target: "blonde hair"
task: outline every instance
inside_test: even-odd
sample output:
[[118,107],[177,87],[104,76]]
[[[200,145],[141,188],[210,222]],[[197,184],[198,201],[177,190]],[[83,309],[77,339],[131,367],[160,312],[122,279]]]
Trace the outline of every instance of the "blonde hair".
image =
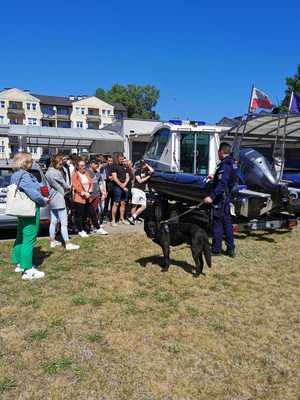
[[28,164],[32,161],[32,156],[30,153],[24,152],[18,152],[13,158],[12,165],[12,169],[15,170],[23,169],[27,169]]

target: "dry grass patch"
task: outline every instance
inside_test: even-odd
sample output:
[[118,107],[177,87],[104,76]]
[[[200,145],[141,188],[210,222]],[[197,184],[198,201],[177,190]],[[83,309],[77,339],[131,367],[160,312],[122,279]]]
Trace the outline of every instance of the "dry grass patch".
[[300,375],[300,314],[299,310],[300,258],[300,229],[293,232],[267,235],[238,236],[238,256],[234,260],[224,257],[215,259],[212,270],[205,269],[206,275],[196,279],[188,272],[192,259],[189,249],[185,245],[172,250],[172,265],[168,273],[161,273],[158,264],[161,250],[143,235],[135,234],[126,236],[98,237],[80,240],[81,248],[79,252],[66,253],[61,248],[51,252],[46,238],[39,241],[38,256],[47,278],[36,282],[22,282],[19,275],[13,272],[8,263],[11,243],[1,243],[0,290],[0,397],[6,400],[25,399],[121,399],[139,400],[162,399],[295,400],[299,399]]

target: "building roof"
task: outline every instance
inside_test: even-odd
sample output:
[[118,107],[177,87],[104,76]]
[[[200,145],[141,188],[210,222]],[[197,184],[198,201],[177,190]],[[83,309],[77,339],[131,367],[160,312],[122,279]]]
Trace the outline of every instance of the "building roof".
[[[69,106],[71,107],[73,102],[84,100],[86,98],[91,97],[93,96],[82,96],[82,98],[78,99],[76,95],[72,101],[70,97],[58,96],[50,96],[46,95],[32,94],[32,96],[39,98],[41,103],[43,104],[52,105]],[[121,111],[127,111],[127,109],[123,104],[116,102],[105,102],[112,105],[116,110]]]
[[237,125],[241,122],[242,118],[243,117],[238,117],[232,118],[224,116],[220,121],[215,124],[218,126],[233,127]]
[[109,104],[111,104],[116,110],[121,111],[127,111],[127,108],[122,104],[118,102],[109,102]]
[[70,106],[71,108],[73,100],[72,102],[68,97],[58,96],[50,96],[46,95],[32,94],[32,96],[36,97],[41,100],[39,101],[43,104],[50,105],[69,106]]
[[90,147],[95,141],[118,142],[123,142],[123,138],[114,132],[109,130],[100,130],[73,128],[58,128],[34,126],[12,125],[9,128],[8,136],[26,136],[28,144],[41,146],[45,145],[57,147]]

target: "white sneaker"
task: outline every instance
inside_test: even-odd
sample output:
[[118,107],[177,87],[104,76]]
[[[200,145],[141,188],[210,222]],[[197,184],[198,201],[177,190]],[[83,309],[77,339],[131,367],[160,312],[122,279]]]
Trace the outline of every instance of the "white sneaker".
[[83,230],[84,231],[81,231],[77,234],[82,238],[86,238],[90,236]]
[[128,220],[131,225],[135,225],[136,223],[136,219],[132,216],[128,218]]
[[[19,266],[21,265],[19,264],[17,264],[15,270],[15,272],[20,273],[18,272],[22,272],[25,270]],[[33,268],[37,268],[34,264],[33,267]]]
[[19,263],[18,265],[17,263],[15,270],[15,272],[20,273],[18,272],[22,272],[25,270],[21,268]]
[[74,250],[78,250],[80,247],[80,245],[75,244],[71,243],[67,243],[65,247],[67,251],[68,250],[69,251]]
[[41,271],[39,271],[33,267],[32,268],[24,271],[22,276],[22,280],[33,280],[43,278],[45,275],[45,273]]
[[53,248],[57,247],[62,245],[62,243],[58,241],[54,240],[55,241],[51,241],[50,247]]
[[109,233],[102,228],[101,226],[99,229],[95,231],[96,234],[105,235],[106,235]]

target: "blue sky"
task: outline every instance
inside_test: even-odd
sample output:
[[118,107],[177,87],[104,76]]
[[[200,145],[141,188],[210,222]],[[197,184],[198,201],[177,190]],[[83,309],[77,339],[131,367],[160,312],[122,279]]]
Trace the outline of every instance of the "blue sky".
[[104,1],[52,0],[48,2],[12,0],[1,4],[1,28],[0,87],[17,87],[37,93],[50,95],[93,94],[97,87],[109,88],[113,83],[153,84],[161,90],[161,97],[156,109],[164,120],[176,117],[205,120],[209,122],[215,122],[225,115],[232,116],[246,112],[252,83],[269,94],[274,102],[282,98],[285,87],[285,77],[294,74],[300,61],[300,45],[299,26],[300,2],[292,0],[278,7],[274,1],[267,0],[263,2],[179,0],[125,1],[116,0],[112,2]]

